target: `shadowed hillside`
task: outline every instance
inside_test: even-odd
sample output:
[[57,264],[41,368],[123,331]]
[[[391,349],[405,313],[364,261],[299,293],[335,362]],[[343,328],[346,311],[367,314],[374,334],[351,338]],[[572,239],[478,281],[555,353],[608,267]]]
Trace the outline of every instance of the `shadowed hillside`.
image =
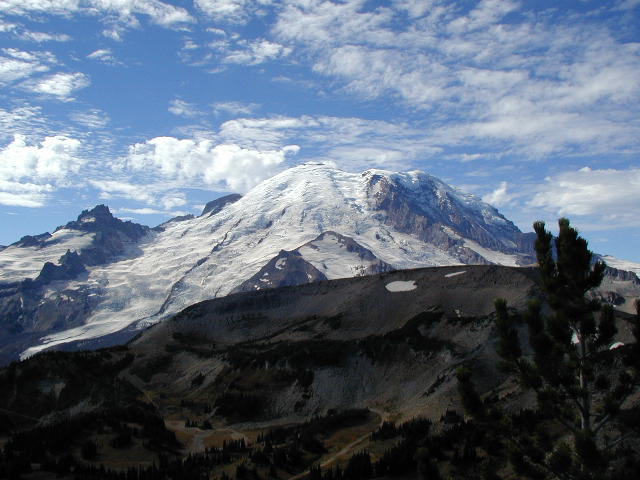
[[[477,382],[482,391],[493,391],[513,402],[526,402],[496,367],[493,301],[498,297],[506,298],[511,306],[521,310],[529,297],[538,295],[536,270],[493,266],[463,266],[410,270],[239,294],[199,303],[142,333],[126,346],[88,352],[54,352],[40,354],[24,362],[12,364],[0,373],[0,424],[5,436],[4,468],[28,469],[89,474],[99,478],[118,478],[116,472],[141,467],[149,478],[185,478],[186,474],[244,478],[288,478],[304,475],[313,464],[322,465],[322,473],[314,469],[308,474],[317,477],[338,466],[344,478],[368,478],[373,475],[415,475],[420,464],[413,460],[422,438],[430,431],[455,452],[466,428],[457,391],[456,368],[463,364],[473,364]],[[630,336],[625,314],[619,312],[620,338],[624,343]],[[452,457],[443,450],[443,459]]]

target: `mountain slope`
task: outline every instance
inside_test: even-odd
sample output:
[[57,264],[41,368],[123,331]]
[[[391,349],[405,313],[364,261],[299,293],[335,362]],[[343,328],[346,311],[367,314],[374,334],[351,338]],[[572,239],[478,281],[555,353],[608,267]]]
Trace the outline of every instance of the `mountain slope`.
[[[135,232],[137,239],[102,264],[85,262],[86,271],[72,280],[53,282],[45,293],[58,299],[77,298],[86,303],[69,322],[63,318],[49,328],[39,330],[41,339],[29,336],[20,345],[31,343],[24,356],[71,341],[85,341],[151,325],[199,301],[226,295],[234,291],[263,286],[275,286],[326,278],[331,279],[394,269],[467,264],[527,265],[532,263],[532,234],[524,234],[494,208],[475,197],[451,188],[436,178],[420,172],[396,173],[372,170],[358,174],[341,171],[329,165],[310,163],[289,169],[261,183],[242,197],[235,195],[212,201],[200,216],[167,223],[156,229]],[[79,231],[72,241],[83,243],[69,249],[78,251],[82,259],[90,251],[101,231],[90,230],[93,222],[80,219],[59,232]],[[276,274],[277,257],[283,252],[294,252],[300,274],[293,281],[285,275],[268,285],[264,273]],[[17,323],[28,329],[38,311],[16,311]],[[20,269],[12,266],[9,277],[0,272],[0,283],[19,278]],[[0,262],[7,262],[17,245],[0,252]],[[44,258],[37,265],[24,270],[24,275],[34,277]],[[25,299],[16,294],[11,305],[20,306]],[[46,258],[67,252],[60,247]],[[3,342],[11,344],[11,339],[0,339],[0,352]]]
[[296,285],[329,279],[353,277],[385,272],[394,270],[392,266],[380,260],[369,250],[356,243],[353,239],[346,237],[335,232],[325,232],[312,241],[308,242],[291,252],[283,250],[271,260],[253,276],[234,289],[232,293]]
[[[414,463],[416,442],[402,444],[393,423],[422,418],[412,425],[445,433],[434,442],[445,442],[456,466],[469,437],[468,418],[463,419],[455,370],[462,365],[473,365],[474,381],[480,393],[510,408],[525,408],[532,398],[518,390],[518,383],[497,365],[494,299],[502,296],[514,309],[523,310],[531,296],[540,296],[538,270],[490,265],[463,265],[400,271],[235,294],[195,304],[147,330],[124,346],[88,352],[46,352],[0,370],[0,434],[6,435],[5,459],[28,470],[41,468],[40,476],[61,466],[52,461],[74,453],[77,477],[89,464],[98,470],[90,478],[116,478],[99,467],[137,469],[168,464],[158,456],[177,459],[172,474],[177,478],[219,477],[245,463],[260,470],[260,477],[302,478],[311,465],[325,465],[341,457],[342,468],[352,454],[366,449],[380,464],[392,457],[403,464],[397,478],[417,478]],[[621,344],[635,341],[632,332],[635,316],[615,312],[618,329],[610,356],[616,377],[624,367]],[[95,444],[98,455],[88,459],[80,449],[89,439]],[[527,335],[526,321],[513,318],[520,335]],[[630,399],[628,407],[637,405],[637,394]]]

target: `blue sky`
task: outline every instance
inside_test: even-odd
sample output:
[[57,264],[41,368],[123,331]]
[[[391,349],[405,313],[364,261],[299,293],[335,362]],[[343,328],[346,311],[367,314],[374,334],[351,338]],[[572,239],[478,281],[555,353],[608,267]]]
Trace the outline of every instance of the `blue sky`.
[[373,167],[395,170],[424,170],[493,204],[526,232],[537,218],[553,224],[560,215],[568,216],[598,252],[640,262],[640,0],[562,2],[499,0],[465,1],[411,0],[370,1],[266,0],[5,0],[0,3],[0,244],[12,243],[23,235],[49,231],[98,203],[107,203],[118,216],[153,226],[178,214],[198,213],[205,202],[230,191],[242,192],[286,167],[312,160],[329,160],[345,170],[358,171]]

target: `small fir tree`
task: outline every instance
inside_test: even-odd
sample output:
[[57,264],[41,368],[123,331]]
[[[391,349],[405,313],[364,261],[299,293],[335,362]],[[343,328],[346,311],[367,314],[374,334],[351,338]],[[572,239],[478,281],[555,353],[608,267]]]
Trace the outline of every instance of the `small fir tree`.
[[543,315],[540,301],[531,301],[524,316],[528,329],[529,352],[525,355],[521,346],[517,327],[518,315],[509,311],[505,299],[495,301],[497,340],[496,350],[501,359],[501,368],[515,375],[523,389],[535,392],[537,404],[534,409],[508,413],[482,399],[474,388],[471,370],[464,368],[458,370],[459,388],[463,404],[469,413],[506,441],[506,454],[512,467],[520,476],[533,478],[590,479],[620,478],[622,464],[638,468],[635,454],[622,460],[621,442],[637,429],[637,409],[622,410],[622,406],[639,384],[640,353],[637,340],[640,335],[640,307],[634,329],[636,344],[612,350],[611,346],[617,330],[613,308],[609,305],[603,306],[586,294],[601,283],[606,265],[599,261],[594,263],[586,242],[566,219],[560,219],[554,254],[552,234],[546,231],[543,221],[534,224],[537,239],[535,244],[542,286],[551,314]]

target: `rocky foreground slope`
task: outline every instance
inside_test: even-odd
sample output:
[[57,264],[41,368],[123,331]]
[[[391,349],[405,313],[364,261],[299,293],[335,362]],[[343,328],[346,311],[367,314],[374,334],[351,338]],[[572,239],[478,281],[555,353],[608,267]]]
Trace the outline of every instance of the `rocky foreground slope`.
[[[11,437],[11,452],[42,452],[58,469],[72,464],[76,469],[147,467],[173,461],[175,468],[200,468],[219,479],[223,471],[242,479],[247,472],[237,470],[240,464],[256,474],[250,478],[296,478],[313,464],[344,466],[348,457],[366,448],[376,461],[398,462],[415,475],[415,445],[402,447],[413,453],[403,461],[390,454],[401,434],[388,425],[381,429],[382,421],[401,423],[417,416],[463,428],[455,371],[461,364],[472,365],[479,388],[508,396],[515,386],[496,367],[494,313],[494,298],[505,297],[513,308],[523,308],[528,299],[539,294],[536,269],[491,266],[456,266],[401,271],[236,294],[198,303],[145,331],[127,345],[88,352],[45,352],[0,371],[0,429],[24,431]],[[618,341],[629,341],[630,317],[618,312]],[[66,453],[75,456],[75,463],[59,464]],[[429,425],[421,421],[410,428],[428,429]],[[95,446],[95,455],[86,455],[86,445]],[[456,430],[458,443],[464,434]]]

